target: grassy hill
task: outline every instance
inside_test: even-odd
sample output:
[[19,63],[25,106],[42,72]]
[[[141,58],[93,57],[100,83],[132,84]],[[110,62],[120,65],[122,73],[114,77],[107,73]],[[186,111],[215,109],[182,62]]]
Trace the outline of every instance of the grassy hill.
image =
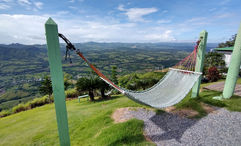
[[[114,96],[112,100],[98,102],[92,103],[85,99],[81,99],[81,103],[78,103],[78,100],[67,101],[67,105],[69,124],[69,130],[71,142],[72,145],[121,145],[125,144],[132,145],[152,145],[151,143],[146,141],[143,135],[143,121],[141,121],[134,119],[127,122],[118,124],[114,124],[111,118],[111,115],[114,110],[115,109],[120,107],[139,106],[141,105],[137,104],[122,96]],[[59,141],[58,137],[56,119],[55,115],[54,104],[51,104],[16,114],[0,119],[0,146],[21,145],[59,145]]]
[[[70,138],[72,145],[138,145],[154,145],[144,139],[143,132],[143,121],[141,121],[134,119],[123,123],[115,124],[111,118],[113,111],[118,108],[125,107],[141,107],[150,108],[136,103],[121,95],[114,95],[111,100],[90,102],[83,98],[79,104],[77,99],[67,101],[67,106]],[[54,104],[49,104],[41,107],[11,115],[0,119],[0,146],[25,145],[59,145],[55,112],[54,108]],[[196,111],[200,114],[195,118],[200,118],[208,114],[206,112],[202,107],[200,103],[202,102],[213,105],[227,108],[232,111],[241,111],[241,98],[237,96],[234,96],[230,99],[221,101],[213,100],[212,97],[222,94],[220,92],[204,90],[200,94],[200,98],[191,98],[189,94],[186,98],[176,105],[176,109],[184,109],[182,108],[191,109]],[[159,114],[164,111],[156,110]],[[201,86],[207,85],[206,83]]]

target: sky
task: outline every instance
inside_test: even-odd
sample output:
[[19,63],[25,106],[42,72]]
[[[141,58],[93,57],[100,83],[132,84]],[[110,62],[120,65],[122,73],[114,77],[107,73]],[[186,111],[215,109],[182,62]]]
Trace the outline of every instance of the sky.
[[50,16],[58,25],[58,31],[66,36],[74,43],[83,42],[123,42],[132,43],[136,42],[140,43],[171,42],[194,42],[198,39],[200,31],[205,30],[208,32],[208,43],[212,42],[217,43],[226,41],[233,35],[238,32],[241,20],[241,0],[0,0],[0,44],[18,43],[25,44],[46,44],[44,24]]

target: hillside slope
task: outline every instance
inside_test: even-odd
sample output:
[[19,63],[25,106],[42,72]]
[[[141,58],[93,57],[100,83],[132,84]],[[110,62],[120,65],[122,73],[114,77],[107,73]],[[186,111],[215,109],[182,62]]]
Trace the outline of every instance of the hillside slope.
[[[82,98],[81,103],[76,100],[67,101],[67,105],[69,124],[69,130],[71,142],[72,145],[121,145],[125,144],[132,145],[153,145],[146,141],[143,135],[143,121],[135,120],[131,120],[127,122],[118,124],[114,124],[112,118],[111,120],[111,115],[114,109],[121,107],[134,106],[141,106],[122,96],[114,96],[112,100],[91,103]],[[58,137],[56,120],[54,106],[53,104],[49,104],[35,109],[23,112],[6,117],[0,119],[0,146],[23,145],[59,145],[59,141]]]

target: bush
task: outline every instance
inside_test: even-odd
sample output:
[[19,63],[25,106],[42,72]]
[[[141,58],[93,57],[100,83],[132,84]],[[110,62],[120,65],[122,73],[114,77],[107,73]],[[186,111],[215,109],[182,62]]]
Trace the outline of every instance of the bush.
[[207,78],[208,80],[212,82],[214,82],[221,78],[221,77],[217,68],[215,67],[211,67],[208,69]]
[[5,117],[12,114],[13,113],[9,110],[4,110],[0,112],[0,118]]
[[50,98],[46,95],[46,96],[41,97],[43,98],[36,98],[33,100],[25,104],[29,106],[30,106],[31,109],[36,107],[44,105],[48,103],[51,103],[51,98],[49,99]]
[[66,92],[65,90],[66,98],[75,98],[79,96],[79,92],[75,89],[68,89]]
[[18,104],[18,105],[12,108],[13,113],[17,113],[23,111],[25,111],[31,108],[29,106],[28,104]]
[[126,88],[130,90],[144,90],[151,87],[159,81],[165,74],[166,73],[154,72],[151,72],[143,74],[138,74],[136,73],[123,76],[119,78],[119,85],[122,87]]
[[37,107],[53,102],[53,98],[51,95],[50,99],[47,94],[46,96],[44,96],[40,98],[35,98],[35,99],[24,104],[20,104],[12,108],[12,112],[14,113],[18,113],[19,112],[24,111],[35,108],[36,107]]
[[14,113],[18,113],[19,112],[24,111],[35,108],[41,106],[46,105],[44,104],[52,103],[54,101],[53,96],[50,96],[50,98],[47,94],[46,96],[44,96],[40,98],[35,98],[35,99],[24,104],[19,104],[16,106],[11,109],[13,110],[6,111],[8,110],[1,111],[0,114],[0,118],[3,117],[10,115]]

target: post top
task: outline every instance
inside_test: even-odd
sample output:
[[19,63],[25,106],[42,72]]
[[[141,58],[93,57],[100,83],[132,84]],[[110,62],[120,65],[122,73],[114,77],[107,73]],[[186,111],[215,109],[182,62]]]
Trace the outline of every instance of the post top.
[[49,18],[46,22],[45,25],[57,25],[54,20],[50,17]]
[[207,31],[205,30],[203,30],[199,33],[207,33]]

